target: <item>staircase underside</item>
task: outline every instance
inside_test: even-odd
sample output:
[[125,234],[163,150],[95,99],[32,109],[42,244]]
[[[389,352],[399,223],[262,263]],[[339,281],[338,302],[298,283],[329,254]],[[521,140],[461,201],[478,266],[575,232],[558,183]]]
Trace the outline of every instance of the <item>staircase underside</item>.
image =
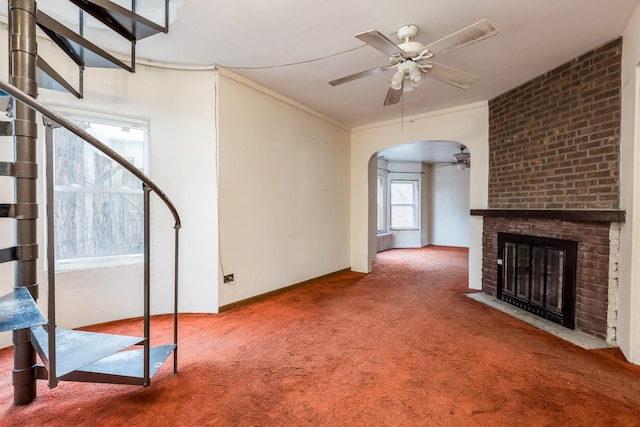
[[165,26],[162,26],[139,15],[123,7],[108,0],[70,0],[70,2],[81,8],[85,11],[122,36],[133,41],[142,39],[162,32],[166,33],[169,29]]
[[[168,30],[165,16],[165,26],[160,25],[108,0],[69,0],[74,4],[128,41],[131,47],[130,64],[125,63],[82,36],[83,32],[81,28],[76,32],[39,10],[37,14],[37,25],[62,51],[74,61],[79,68],[79,84],[77,89],[51,67],[43,58],[39,57],[37,63],[38,73],[37,80],[40,87],[54,90],[70,92],[78,98],[82,98],[83,94],[82,79],[82,71],[86,67],[109,68],[121,68],[133,73],[135,66],[135,43],[139,40]],[[165,5],[165,15],[168,10]]]

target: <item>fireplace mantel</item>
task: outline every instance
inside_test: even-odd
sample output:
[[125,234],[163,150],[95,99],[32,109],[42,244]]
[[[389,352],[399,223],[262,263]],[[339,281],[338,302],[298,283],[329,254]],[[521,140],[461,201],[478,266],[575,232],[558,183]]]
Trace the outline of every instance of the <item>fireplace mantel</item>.
[[626,210],[565,210],[531,209],[470,209],[470,215],[488,217],[540,219],[551,220],[577,221],[598,222],[625,222]]

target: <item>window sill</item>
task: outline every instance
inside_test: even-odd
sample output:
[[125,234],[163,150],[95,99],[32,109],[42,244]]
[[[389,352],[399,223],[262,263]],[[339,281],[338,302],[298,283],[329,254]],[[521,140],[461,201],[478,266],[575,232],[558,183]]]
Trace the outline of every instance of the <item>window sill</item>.
[[108,269],[143,264],[143,258],[141,253],[136,255],[107,257],[103,257],[92,259],[76,259],[60,261],[56,262],[55,268],[57,273],[61,273],[81,271],[103,269]]

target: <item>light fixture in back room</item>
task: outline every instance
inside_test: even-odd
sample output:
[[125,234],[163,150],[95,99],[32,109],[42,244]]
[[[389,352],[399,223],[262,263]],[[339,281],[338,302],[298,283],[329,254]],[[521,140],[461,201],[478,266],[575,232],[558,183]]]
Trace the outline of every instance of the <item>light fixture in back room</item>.
[[465,145],[460,145],[458,153],[453,154],[454,161],[450,162],[437,162],[433,163],[438,167],[447,166],[456,166],[458,170],[463,171],[468,168],[470,168],[471,163],[470,162],[470,154],[466,149]]

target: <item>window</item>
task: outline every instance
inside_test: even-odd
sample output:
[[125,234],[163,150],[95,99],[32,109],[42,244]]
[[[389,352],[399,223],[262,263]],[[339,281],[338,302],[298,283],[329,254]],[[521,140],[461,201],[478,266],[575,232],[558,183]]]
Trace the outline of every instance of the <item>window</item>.
[[385,178],[379,175],[377,178],[377,231],[381,232],[385,231],[385,215],[384,217],[385,207],[384,186]]
[[418,224],[417,220],[418,216],[417,211],[418,189],[418,185],[417,181],[403,180],[393,180],[390,184],[391,224],[391,229],[418,229]]
[[[143,192],[141,182],[129,172],[102,153],[64,128],[54,130],[54,230],[56,263],[63,269],[85,268],[94,265],[111,265],[134,261],[139,263],[143,248]],[[82,117],[71,117],[72,121],[120,154],[141,170],[145,171],[145,155],[147,142],[148,126],[138,123],[125,123]]]

